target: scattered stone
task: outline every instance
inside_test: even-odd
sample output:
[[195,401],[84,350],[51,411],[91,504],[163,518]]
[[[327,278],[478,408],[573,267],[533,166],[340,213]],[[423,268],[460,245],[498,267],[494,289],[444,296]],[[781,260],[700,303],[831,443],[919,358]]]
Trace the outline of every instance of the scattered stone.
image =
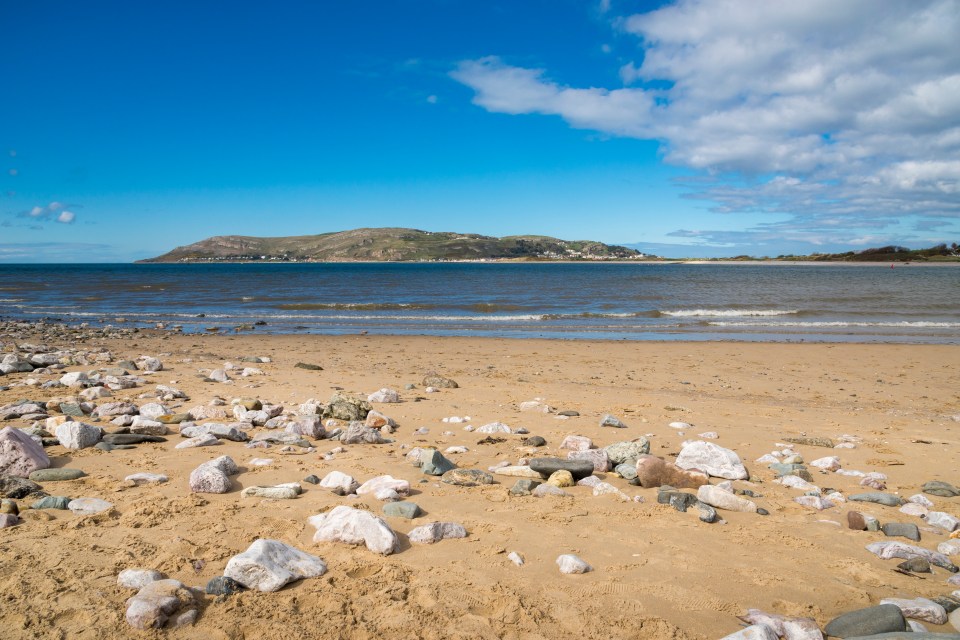
[[432,372],[426,375],[423,379],[422,384],[424,387],[447,388],[458,388],[459,386],[457,382],[449,378],[444,377]]
[[917,525],[910,523],[898,523],[890,522],[882,525],[881,530],[888,537],[904,537],[913,541],[920,541],[920,533]]
[[234,579],[224,576],[217,576],[208,581],[204,589],[206,594],[221,596],[230,596],[239,593],[246,588]]
[[829,448],[834,448],[835,444],[833,440],[829,438],[823,437],[797,436],[783,438],[783,441],[788,443],[809,446],[813,446]]
[[97,514],[111,509],[114,505],[107,501],[97,498],[80,498],[69,501],[67,508],[76,515],[84,516]]
[[8,475],[0,475],[0,498],[21,499],[32,494],[42,493],[42,487],[38,484],[23,477]]
[[163,579],[150,582],[141,588],[138,593],[127,601],[126,620],[132,627],[143,630],[149,629],[172,628],[193,624],[197,616],[196,601],[191,591],[177,580]]
[[633,441],[618,442],[603,448],[613,466],[624,464],[628,464],[635,465],[640,456],[649,454],[650,448],[649,440],[643,436]]
[[304,478],[303,481],[311,484],[318,485],[321,481],[319,477],[315,475],[311,474]]
[[739,497],[718,487],[710,485],[704,485],[698,488],[697,498],[701,501],[715,508],[733,511],[755,513],[757,510],[757,505],[750,501]]
[[222,456],[211,461],[202,464],[191,472],[189,482],[192,492],[225,494],[230,490],[231,484],[229,476],[238,473],[238,467],[230,456]]
[[499,475],[511,477],[517,477],[538,479],[542,479],[542,475],[538,472],[525,465],[519,465],[515,466],[509,466],[499,467],[494,470],[492,470],[495,475]]
[[616,417],[610,414],[606,414],[600,419],[599,426],[602,427],[625,428],[628,426]]
[[593,471],[599,473],[606,473],[611,467],[610,462],[606,450],[602,449],[595,449],[586,451],[570,451],[568,454],[568,460],[579,460],[590,461],[593,466]]
[[355,492],[360,485],[353,477],[339,471],[332,471],[326,475],[323,479],[319,481],[319,486],[329,489],[338,489],[342,492],[341,495],[347,495]]
[[212,433],[206,433],[201,435],[189,438],[175,445],[175,449],[181,449],[194,448],[208,446],[217,446],[222,444],[220,439]]
[[4,499],[0,500],[0,513],[15,515],[19,515],[19,507],[14,499]]
[[711,476],[733,480],[746,479],[749,475],[736,453],[711,442],[695,441],[684,446],[676,460],[676,465],[683,469],[695,469],[703,472]]
[[898,564],[897,567],[902,570],[914,573],[931,573],[931,567],[929,562],[922,558],[912,558]]
[[568,470],[561,469],[550,475],[550,476],[545,483],[560,488],[564,488],[574,486],[575,484],[572,474]]
[[258,539],[243,553],[233,556],[226,565],[224,576],[232,579],[246,588],[266,592],[276,591],[291,582],[301,579],[321,576],[328,570],[323,560],[279,541],[266,539]]
[[[371,479],[359,486],[356,490],[357,495],[362,495],[371,494],[376,496],[380,492],[386,490],[391,490],[400,496],[405,496],[409,494],[410,488],[409,482],[404,480],[396,479],[389,475],[383,475]],[[323,481],[320,486],[324,486]]]
[[908,631],[908,626],[900,608],[892,604],[881,605],[853,611],[841,615],[829,622],[824,628],[824,635],[840,638],[850,638],[875,635],[883,633]]
[[115,433],[109,433],[102,436],[101,442],[116,445],[133,445],[145,443],[167,442],[166,438],[159,436],[155,436],[143,434]]
[[591,439],[585,436],[573,435],[567,435],[561,443],[559,448],[562,450],[581,451],[586,451],[593,448],[593,443]]
[[635,468],[637,483],[643,488],[654,488],[666,485],[676,488],[682,488],[695,489],[710,482],[708,477],[704,472],[682,469],[671,463],[667,463],[661,458],[651,455],[643,455],[638,458]]
[[506,424],[499,422],[494,422],[482,426],[476,429],[476,433],[489,434],[504,433],[508,434],[512,432],[511,428]]
[[329,512],[309,517],[308,522],[317,529],[313,539],[314,542],[340,542],[353,545],[364,544],[370,551],[383,555],[388,555],[397,551],[398,543],[396,535],[385,521],[369,512],[343,505],[339,505]]
[[387,416],[375,410],[371,410],[367,415],[365,421],[365,426],[373,428],[391,430],[397,426],[396,422]]
[[470,469],[453,469],[441,475],[441,481],[447,484],[470,487],[480,485],[493,484],[494,480],[493,476],[486,472],[480,470]]
[[523,496],[530,495],[535,488],[541,484],[539,481],[525,478],[517,481],[510,489],[510,494],[516,496]]
[[420,468],[425,475],[442,476],[446,473],[456,468],[456,465],[446,458],[437,449],[423,449],[420,454]]
[[71,498],[67,497],[53,496],[46,496],[31,505],[31,508],[36,510],[45,509],[50,509],[67,510],[70,502],[71,502]]
[[575,480],[578,480],[592,475],[594,471],[594,465],[591,461],[585,460],[564,460],[557,458],[545,457],[547,458],[534,458],[529,461],[529,467],[533,470],[541,474],[542,478],[547,478],[556,471],[563,469],[569,471]]
[[706,523],[715,523],[719,518],[716,510],[711,506],[698,501],[699,517],[700,520]]
[[901,505],[903,501],[900,497],[893,494],[880,492],[869,492],[867,493],[855,494],[848,497],[849,501],[867,502],[879,504],[886,506],[897,507]]
[[345,444],[382,444],[386,442],[379,429],[368,427],[362,422],[351,422],[348,428],[341,437],[341,441]]
[[457,523],[447,522],[434,522],[416,528],[410,531],[408,537],[411,542],[422,544],[433,544],[442,540],[447,539],[463,538],[467,537],[467,531],[463,526]]
[[372,407],[367,401],[337,393],[335,393],[326,407],[325,407],[322,415],[325,420],[331,418],[351,422],[361,421],[365,419]]
[[91,447],[98,443],[103,435],[103,431],[98,427],[84,423],[78,422],[65,422],[56,427],[56,436],[61,445],[69,449],[81,449]]
[[531,447],[541,447],[546,445],[546,441],[543,437],[539,436],[532,436],[523,440],[522,443],[523,445]]
[[30,474],[30,479],[36,482],[58,482],[64,480],[74,480],[88,475],[79,469],[57,468],[59,469],[41,469]]
[[926,515],[926,521],[929,525],[943,529],[949,532],[953,532],[960,528],[960,519],[945,512],[931,511]]
[[544,497],[548,496],[561,497],[568,497],[571,495],[558,487],[547,484],[538,484],[531,492],[532,497]]
[[847,521],[849,530],[864,531],[867,527],[864,515],[856,511],[851,511],[847,513]]
[[566,574],[583,574],[592,571],[592,567],[586,562],[577,556],[572,554],[564,554],[555,559],[561,573]]
[[293,367],[313,371],[321,371],[324,369],[320,366],[315,364],[301,362],[297,362]]
[[121,571],[118,577],[117,582],[118,586],[133,589],[140,589],[152,582],[164,579],[163,574],[156,570],[135,568]]
[[779,636],[775,630],[766,624],[756,624],[744,628],[731,634],[725,636],[720,640],[778,640]]
[[413,519],[419,516],[422,512],[420,508],[416,503],[402,501],[386,503],[383,508],[384,514],[391,517],[399,517],[407,519]]
[[946,555],[909,544],[893,541],[884,541],[867,544],[866,549],[882,559],[910,559],[916,557],[922,558],[935,565],[954,573],[958,573],[958,567],[951,563]]
[[947,614],[943,607],[936,603],[926,598],[920,598],[911,599],[895,598],[885,598],[881,600],[880,605],[891,604],[897,606],[902,612],[905,618],[909,618],[923,621],[938,625],[946,624],[947,620]]
[[295,499],[302,491],[298,486],[272,486],[268,487],[260,486],[253,486],[244,488],[241,492],[241,497],[255,497],[278,500],[285,499]]
[[383,388],[368,396],[367,401],[371,403],[400,403],[400,398],[398,392],[387,388]]
[[960,496],[960,489],[951,484],[941,481],[929,481],[922,486],[922,491],[928,494],[948,498]]
[[839,457],[833,456],[828,456],[810,462],[810,466],[826,471],[833,472],[839,470],[841,466]]
[[18,515],[7,513],[2,513],[0,516],[0,529],[14,526],[20,523],[20,519]]

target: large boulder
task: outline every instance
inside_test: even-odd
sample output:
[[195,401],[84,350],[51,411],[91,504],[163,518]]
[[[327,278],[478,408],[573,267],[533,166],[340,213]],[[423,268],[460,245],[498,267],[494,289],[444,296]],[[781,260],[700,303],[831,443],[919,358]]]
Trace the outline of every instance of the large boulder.
[[676,465],[683,469],[697,469],[711,476],[734,480],[746,479],[750,476],[737,454],[731,450],[710,442],[700,441],[693,441],[684,446],[677,458]]
[[37,470],[49,468],[51,463],[42,446],[20,430],[10,427],[0,430],[0,475],[5,475],[26,478],[31,473]]
[[388,555],[397,551],[398,543],[396,535],[385,521],[369,512],[342,505],[336,507],[328,513],[313,516],[307,521],[317,529],[313,539],[314,542],[334,541],[354,545],[364,544],[369,550],[382,555]]
[[327,570],[326,564],[321,558],[308,554],[280,541],[265,539],[258,539],[245,551],[232,557],[228,562],[224,572],[225,576],[234,580],[247,588],[267,592],[277,591],[288,583],[301,579],[322,576]]

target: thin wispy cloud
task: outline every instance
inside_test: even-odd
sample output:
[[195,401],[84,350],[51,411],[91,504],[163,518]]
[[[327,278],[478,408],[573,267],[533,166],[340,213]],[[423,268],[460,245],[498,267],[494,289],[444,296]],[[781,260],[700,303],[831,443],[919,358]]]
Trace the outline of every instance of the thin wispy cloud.
[[[617,136],[660,141],[664,161],[693,170],[706,179],[685,184],[691,197],[710,201],[717,212],[752,212],[782,214],[768,226],[745,231],[759,240],[768,234],[796,232],[795,226],[809,226],[809,242],[868,242],[879,235],[857,233],[858,229],[893,226],[904,220],[923,221],[925,230],[939,228],[929,221],[960,219],[960,28],[960,0],[849,0],[839,3],[828,0],[749,2],[737,0],[682,0],[654,12],[613,19],[614,28],[635,37],[640,49],[636,59],[618,61],[622,87],[571,87],[554,78],[549,70],[516,66],[494,55],[461,62],[450,76],[475,91],[474,103],[493,113],[558,115],[573,127]],[[703,242],[722,240],[700,231]]]

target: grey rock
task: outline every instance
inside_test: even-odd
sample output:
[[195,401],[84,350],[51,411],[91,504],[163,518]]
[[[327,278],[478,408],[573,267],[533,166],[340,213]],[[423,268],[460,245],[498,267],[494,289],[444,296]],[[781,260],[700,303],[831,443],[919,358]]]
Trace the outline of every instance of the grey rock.
[[453,469],[441,475],[441,481],[447,484],[468,487],[495,483],[492,475],[484,471],[472,469]]
[[602,427],[625,428],[628,426],[616,417],[610,414],[606,414],[600,419],[599,426]]
[[893,494],[881,492],[869,492],[850,495],[847,501],[862,502],[867,502],[879,504],[886,506],[897,507],[903,503],[903,499]]
[[616,466],[614,471],[623,478],[632,484],[639,485],[638,477],[636,469],[636,464],[624,463]]
[[532,436],[523,440],[522,443],[523,445],[533,447],[540,447],[546,445],[546,441],[543,437],[539,436]]
[[24,478],[34,471],[50,467],[51,462],[41,445],[20,430],[12,427],[6,427],[0,431],[0,475],[13,476]]
[[413,519],[422,514],[420,507],[416,503],[401,501],[386,503],[383,508],[384,514],[391,517],[398,517],[408,519]]
[[42,487],[38,484],[25,478],[17,476],[5,475],[0,477],[0,498],[21,499],[32,494],[43,494]]
[[426,375],[422,380],[422,384],[424,387],[445,388],[458,388],[459,386],[457,382],[449,378],[441,376],[432,372]]
[[456,465],[446,458],[437,449],[423,449],[420,454],[420,466],[423,473],[427,475],[442,476],[446,473],[456,468]]
[[594,473],[604,473],[609,471],[611,465],[606,450],[602,449],[592,449],[583,451],[571,451],[567,454],[568,460],[580,460],[592,462]]
[[556,471],[561,470],[568,470],[576,481],[589,476],[594,473],[594,465],[591,461],[585,460],[564,460],[557,458],[546,457],[544,458],[534,458],[529,461],[530,468],[547,478]]
[[135,628],[144,630],[148,629],[173,628],[193,623],[196,618],[196,602],[192,593],[185,585],[175,580],[157,580],[147,584],[133,597],[127,601],[126,621]]
[[235,442],[245,442],[249,440],[249,436],[245,432],[238,428],[233,426],[220,423],[209,423],[207,424],[181,428],[180,435],[187,438],[194,438],[206,435],[212,435],[218,439],[227,440]]
[[61,481],[74,480],[86,476],[86,473],[79,469],[61,468],[49,468],[36,471],[30,474],[29,479],[36,482],[42,482]]
[[362,422],[351,422],[345,433],[341,437],[341,441],[345,444],[381,444],[386,442],[379,429],[368,427]]
[[569,497],[572,495],[557,486],[543,483],[538,485],[530,492],[533,497],[545,497],[549,496],[556,497]]
[[719,518],[717,511],[709,505],[698,502],[699,516],[700,520],[706,523],[715,523]]
[[782,439],[784,442],[808,446],[813,446],[829,448],[834,448],[835,444],[833,440],[825,437],[798,436],[796,437],[786,437]]
[[911,558],[898,564],[897,567],[902,570],[914,573],[931,573],[931,568],[930,564],[926,559],[920,558]]
[[457,523],[447,522],[434,522],[416,528],[410,531],[408,537],[411,542],[422,544],[433,544],[442,540],[447,539],[463,538],[467,537],[467,531],[463,526]]
[[214,460],[202,464],[192,471],[189,478],[190,487],[193,492],[222,494],[229,491],[232,483],[228,476],[238,473],[238,468],[230,456],[222,456]]
[[360,421],[364,420],[371,409],[371,405],[367,401],[336,393],[332,397],[328,405],[324,408],[323,419],[331,418],[346,421]]
[[866,549],[881,559],[909,559],[917,557],[924,559],[933,564],[956,574],[960,569],[952,563],[946,555],[938,552],[934,552],[923,548],[897,541],[883,541],[867,544]]
[[928,481],[922,487],[922,491],[928,494],[948,498],[960,495],[960,489],[949,483],[941,481]]
[[61,445],[69,449],[81,449],[91,447],[99,442],[104,432],[99,427],[79,422],[64,422],[57,426],[56,431],[56,436]]
[[68,505],[72,499],[68,497],[54,496],[46,496],[31,505],[31,509],[49,509],[68,510]]
[[920,541],[920,533],[917,525],[910,523],[898,523],[890,522],[882,525],[881,529],[884,534],[889,537],[903,537],[915,541]]
[[657,500],[659,504],[668,504],[677,508],[681,503],[684,507],[676,510],[685,511],[687,507],[692,506],[698,503],[697,496],[693,494],[666,487],[658,491]]
[[133,445],[145,443],[167,442],[166,437],[141,434],[117,433],[108,433],[103,436],[101,441],[109,444],[118,445]]
[[645,437],[641,437],[633,441],[618,442],[603,448],[612,464],[616,466],[624,464],[631,464],[635,467],[638,458],[643,455],[649,454],[650,446],[648,439]]
[[126,569],[120,572],[117,579],[117,585],[123,587],[133,589],[140,589],[152,582],[164,579],[163,574],[155,570],[134,568],[132,569]]
[[510,494],[516,496],[524,496],[529,495],[535,488],[541,484],[539,481],[527,478],[521,478],[510,488]]
[[246,588],[234,579],[224,576],[217,576],[208,581],[205,587],[205,593],[210,595],[229,596],[239,593]]
[[311,474],[303,479],[303,481],[308,483],[311,484],[318,485],[321,481],[319,477],[315,475]]
[[850,638],[862,636],[869,636],[891,632],[901,632],[908,631],[907,623],[901,610],[893,604],[886,604],[853,611],[841,615],[829,622],[824,628],[825,635],[840,638]]
[[280,541],[265,539],[258,539],[245,551],[232,557],[228,562],[223,575],[232,579],[247,588],[265,592],[277,591],[288,583],[301,579],[322,576],[327,570],[326,564],[318,557],[308,554]]

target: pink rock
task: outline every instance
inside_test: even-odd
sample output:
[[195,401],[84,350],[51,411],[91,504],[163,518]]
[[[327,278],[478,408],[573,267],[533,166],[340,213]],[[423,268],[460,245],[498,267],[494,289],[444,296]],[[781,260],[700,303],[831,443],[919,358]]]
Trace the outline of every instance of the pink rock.
[[20,430],[10,427],[0,430],[0,474],[26,478],[34,471],[49,468],[51,464],[50,460],[41,445]]
[[583,460],[588,460],[593,464],[595,472],[605,472],[609,470],[610,466],[609,458],[607,452],[603,449],[594,449],[596,450],[574,451],[568,453],[568,459]]
[[5,513],[0,515],[0,529],[13,526],[20,522],[19,516],[12,514]]
[[591,439],[585,436],[569,435],[564,438],[559,449],[577,451],[586,451],[591,449],[593,445]]
[[158,629],[166,626],[171,628],[193,623],[196,617],[196,602],[194,596],[186,586],[175,580],[155,580],[147,584],[133,597],[127,601],[126,621],[132,626],[139,629]]

